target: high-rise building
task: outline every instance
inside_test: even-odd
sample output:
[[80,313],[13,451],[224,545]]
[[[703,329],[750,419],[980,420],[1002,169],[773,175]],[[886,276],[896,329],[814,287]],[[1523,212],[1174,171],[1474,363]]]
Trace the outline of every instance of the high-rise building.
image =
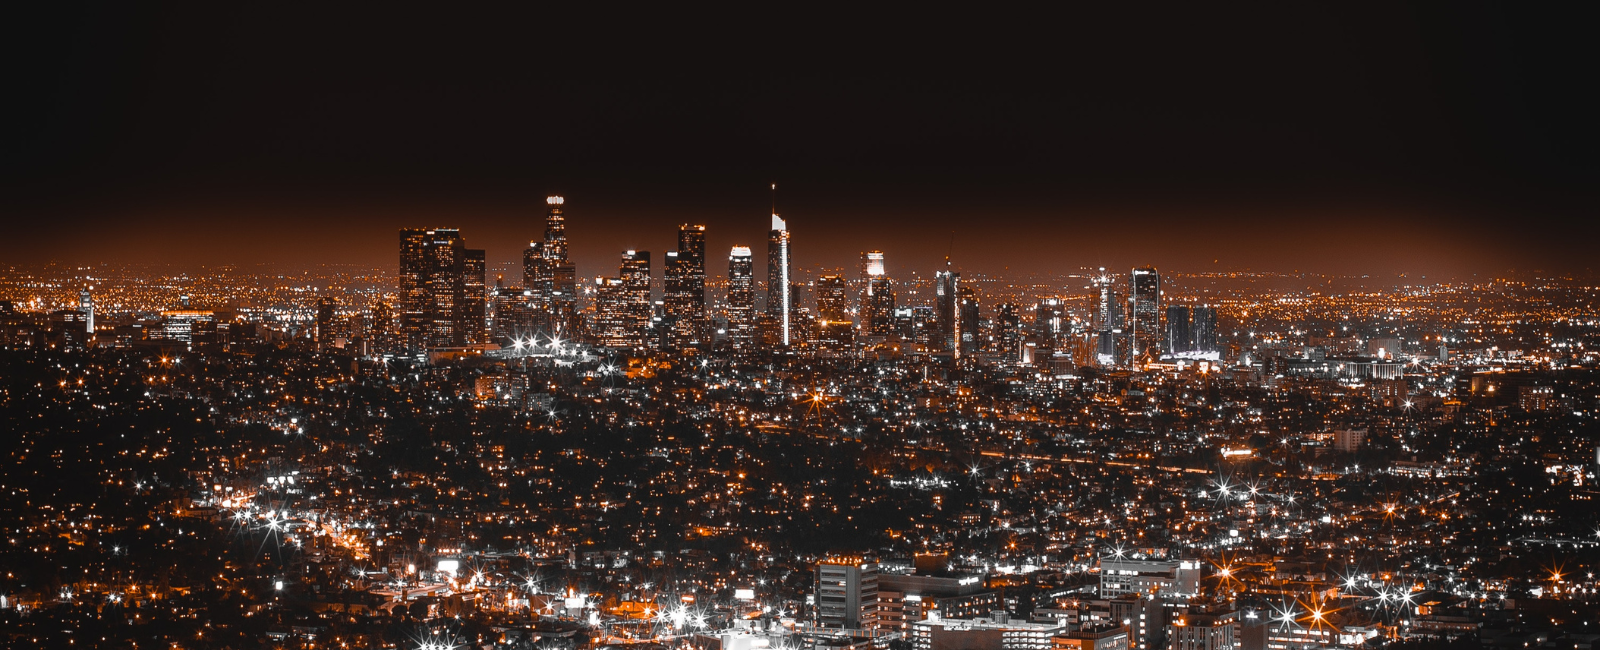
[[619,275],[627,293],[628,311],[626,328],[631,341],[630,347],[643,349],[646,344],[646,331],[649,327],[652,315],[651,300],[651,254],[647,251],[628,250],[623,255],[619,271]]
[[848,321],[850,317],[848,310],[848,290],[845,278],[839,275],[823,275],[817,282],[817,307],[819,318],[828,321]]
[[1205,354],[1214,354],[1219,352],[1217,330],[1216,308],[1206,305],[1194,307],[1192,318],[1193,349],[1197,352]]
[[775,212],[771,217],[771,229],[769,233],[767,297],[766,312],[777,328],[777,338],[782,346],[789,346],[793,339],[793,324],[795,313],[791,242],[791,233],[787,230],[786,222]]
[[664,268],[663,298],[672,329],[669,338],[674,347],[680,348],[697,346],[705,341],[706,312],[705,307],[705,226],[684,224],[680,227],[678,235],[678,250],[667,253]]
[[463,291],[461,325],[462,333],[462,342],[466,344],[479,344],[487,342],[487,313],[486,258],[485,251],[481,249],[466,249],[463,255]]
[[633,348],[636,342],[630,327],[633,321],[633,297],[626,282],[621,278],[603,278],[596,278],[595,318],[594,337],[597,344],[604,347],[617,348]]
[[1069,323],[1065,307],[1062,300],[1058,298],[1045,298],[1036,303],[1033,330],[1034,338],[1040,348],[1054,350],[1061,344],[1061,340],[1066,331]]
[[1137,366],[1140,357],[1158,355],[1163,335],[1160,325],[1161,315],[1160,278],[1155,267],[1139,267],[1132,270],[1130,277],[1130,319],[1132,347],[1130,349],[1130,366]]
[[[466,345],[470,333],[482,331],[482,314],[468,311],[473,302],[468,285],[481,289],[483,283],[481,269],[482,251],[466,249],[464,240],[457,229],[400,229],[400,291],[402,304],[401,327],[406,347],[413,350]],[[476,274],[470,283],[468,276],[469,267]],[[476,261],[469,266],[469,257]]]
[[576,270],[568,256],[568,244],[565,233],[564,196],[549,196],[546,200],[548,208],[543,241],[532,241],[524,253],[524,286],[530,293],[536,318],[535,328],[548,335],[576,328],[577,304]]
[[315,318],[315,340],[319,349],[326,349],[333,346],[335,323],[337,316],[337,300],[331,297],[320,297],[317,303]]
[[960,351],[957,344],[961,339],[960,325],[959,284],[959,274],[949,269],[947,260],[947,268],[936,273],[935,281],[936,307],[936,332],[932,342],[938,351],[951,352],[959,359]]
[[835,351],[848,349],[853,343],[854,324],[851,320],[849,312],[849,289],[847,280],[841,275],[824,275],[816,283],[817,315],[815,339],[822,348]]
[[754,349],[756,330],[755,294],[752,251],[748,246],[733,246],[730,252],[729,259],[728,291],[726,296],[729,339],[734,350],[741,353],[746,353]]
[[957,323],[959,356],[965,356],[976,352],[981,345],[980,334],[980,307],[978,295],[971,286],[960,286],[957,291],[958,301],[958,314]]
[[1165,311],[1166,327],[1166,352],[1171,355],[1179,355],[1193,351],[1193,336],[1190,317],[1190,308],[1185,305],[1173,305],[1167,307]]
[[1021,362],[1022,338],[1020,328],[1020,318],[1018,306],[1014,303],[1006,302],[997,305],[994,325],[996,342],[996,349],[1003,363],[1017,363]]
[[875,628],[878,593],[878,567],[876,563],[856,558],[832,558],[817,564],[815,582],[816,624],[820,627],[852,629]]
[[490,335],[492,340],[499,341],[502,346],[510,345],[512,341],[527,339],[536,332],[536,316],[533,309],[532,291],[522,287],[512,287],[496,286],[492,291],[490,302],[491,322]]
[[862,284],[859,313],[860,328],[865,335],[884,336],[893,334],[894,326],[893,316],[896,298],[892,283],[886,274],[884,254],[880,251],[869,251],[862,254],[861,266]]
[[79,311],[83,312],[86,328],[86,332],[91,338],[95,333],[95,313],[93,301],[90,291],[92,287],[88,289],[82,290],[79,297]]
[[1119,345],[1125,340],[1122,304],[1116,289],[1116,278],[1102,267],[1092,281],[1095,292],[1095,305],[1092,317],[1095,341],[1095,362],[1102,366],[1111,367],[1118,365],[1123,356],[1119,351]]

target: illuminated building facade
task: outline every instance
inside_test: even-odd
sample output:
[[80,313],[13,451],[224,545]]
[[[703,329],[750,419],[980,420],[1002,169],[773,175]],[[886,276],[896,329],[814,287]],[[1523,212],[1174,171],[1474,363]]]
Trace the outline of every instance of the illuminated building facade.
[[627,349],[634,347],[637,342],[634,335],[636,330],[630,327],[633,322],[633,312],[632,297],[626,282],[622,278],[601,277],[596,279],[595,300],[596,307],[593,333],[596,344],[603,347]]
[[[469,286],[481,292],[483,250],[468,250],[459,231],[455,229],[401,229],[400,234],[400,268],[401,328],[406,347],[412,350],[466,345],[474,334],[480,337],[483,320],[481,311],[470,311],[469,306],[482,304],[468,299]],[[469,268],[475,276],[469,281]],[[469,257],[476,261],[469,266]]]
[[1022,340],[1019,307],[1014,303],[1007,302],[998,304],[995,311],[994,326],[996,345],[996,350],[1002,363],[1021,363]]
[[1093,324],[1095,332],[1095,357],[1097,364],[1106,367],[1115,367],[1123,356],[1119,352],[1119,344],[1123,341],[1124,323],[1122,305],[1116,289],[1115,277],[1109,273],[1102,267],[1092,282],[1095,292],[1095,312],[1093,316]]
[[853,343],[854,324],[849,313],[849,288],[847,280],[842,275],[824,275],[816,282],[817,312],[814,338],[822,348],[830,350],[847,350]]
[[1136,366],[1141,356],[1158,356],[1162,338],[1161,319],[1160,277],[1155,267],[1140,267],[1132,270],[1129,281],[1130,291],[1130,365]]
[[576,329],[576,269],[569,259],[563,210],[564,196],[549,196],[546,200],[548,208],[543,241],[532,241],[524,253],[524,286],[529,290],[537,320],[536,328],[546,334]]
[[746,246],[733,246],[729,254],[728,288],[726,299],[727,304],[728,334],[731,346],[736,352],[745,353],[754,350],[756,330],[755,288],[754,283],[752,250]]
[[862,254],[861,268],[863,288],[861,292],[859,314],[860,327],[864,335],[885,336],[894,334],[893,315],[896,305],[896,298],[892,283],[885,273],[884,254],[880,251],[870,251]]
[[95,332],[95,310],[92,296],[89,289],[85,289],[80,292],[79,297],[79,311],[84,313],[86,333],[92,337]]
[[647,251],[628,250],[623,254],[619,270],[619,276],[624,286],[628,308],[625,327],[630,341],[628,348],[644,348],[646,344],[646,331],[650,325],[652,314],[651,291],[651,253]]
[[705,341],[704,333],[706,320],[705,297],[705,225],[680,225],[678,236],[678,250],[667,252],[664,264],[663,300],[671,327],[669,342],[672,347],[680,349],[698,346]]
[[960,286],[957,291],[958,301],[957,335],[958,347],[958,356],[967,356],[976,353],[982,342],[980,338],[980,300],[975,290],[969,286]]
[[819,563],[816,568],[815,584],[816,624],[820,627],[855,629],[869,628],[875,626],[878,595],[878,568],[876,563],[855,558],[836,558]]
[[466,249],[463,255],[463,285],[461,327],[463,343],[470,345],[487,343],[487,313],[486,258],[485,251],[481,249]]
[[767,295],[766,311],[776,330],[776,341],[783,346],[789,346],[793,338],[793,328],[795,315],[791,241],[791,234],[787,229],[786,222],[775,212],[771,217],[771,229],[769,233]]
[[935,278],[936,310],[936,331],[932,345],[932,350],[952,353],[959,357],[959,350],[957,343],[961,340],[960,323],[960,311],[958,294],[959,288],[959,274],[949,269],[947,261],[947,268],[937,273]]
[[318,299],[315,316],[315,340],[319,348],[326,349],[333,346],[333,340],[335,336],[335,323],[337,316],[337,300],[326,296]]

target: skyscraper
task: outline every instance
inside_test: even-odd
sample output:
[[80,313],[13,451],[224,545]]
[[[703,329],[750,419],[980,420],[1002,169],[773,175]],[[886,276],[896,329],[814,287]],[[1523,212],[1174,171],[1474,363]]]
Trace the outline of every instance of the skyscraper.
[[703,344],[706,319],[705,300],[705,226],[683,224],[678,231],[678,251],[668,252],[664,267],[663,297],[667,313],[672,323],[671,341],[675,347],[688,347]]
[[965,356],[977,352],[981,342],[979,337],[980,307],[978,295],[971,286],[960,286],[957,291],[958,301],[958,311],[957,325],[958,339],[957,344],[958,356]]
[[315,317],[315,341],[319,349],[327,349],[333,346],[335,322],[337,315],[337,299],[325,296],[318,299]]
[[1193,351],[1193,335],[1191,330],[1190,313],[1189,307],[1184,305],[1173,305],[1167,307],[1165,311],[1166,325],[1166,353],[1172,355],[1179,355]]
[[1160,278],[1155,267],[1140,267],[1132,270],[1130,277],[1130,294],[1131,312],[1130,317],[1132,346],[1130,350],[1130,366],[1137,366],[1139,358],[1145,355],[1158,355],[1162,337],[1161,322]]
[[577,292],[575,267],[569,259],[563,210],[564,198],[560,196],[550,196],[546,199],[548,208],[543,241],[532,241],[524,254],[524,286],[529,290],[537,320],[536,327],[548,334],[575,329]]
[[479,344],[487,342],[487,312],[486,259],[485,251],[481,249],[468,249],[463,251],[463,290],[461,324],[461,341],[466,344]]
[[86,333],[92,338],[95,333],[95,311],[92,297],[90,291],[92,287],[80,291],[80,302],[79,309],[84,315],[86,327]]
[[959,274],[950,270],[947,259],[947,268],[936,273],[935,281],[936,305],[936,328],[932,343],[938,351],[951,352],[959,359],[960,353],[957,343],[960,339],[959,300],[958,296]]
[[1217,321],[1215,308],[1208,305],[1194,307],[1192,319],[1193,350],[1199,353],[1210,355],[1214,355],[1219,352],[1217,332]]
[[794,316],[793,276],[791,254],[791,236],[783,219],[774,212],[771,216],[771,229],[769,233],[767,301],[766,311],[778,329],[778,340],[781,345],[788,346],[794,338],[792,331]]
[[994,325],[997,351],[1003,363],[1018,363],[1022,360],[1021,351],[1022,347],[1021,342],[1020,319],[1018,307],[1015,303],[1006,302],[997,305]]
[[732,347],[737,352],[744,353],[753,350],[755,341],[755,295],[752,250],[746,246],[733,246],[729,256],[729,284],[726,298],[727,304],[728,332]]
[[863,287],[859,312],[862,333],[875,336],[887,336],[894,332],[894,312],[896,304],[896,297],[892,284],[885,271],[885,255],[880,251],[870,251],[862,254]]
[[1092,281],[1095,292],[1095,310],[1093,316],[1093,327],[1095,334],[1095,362],[1102,366],[1115,367],[1123,357],[1119,352],[1119,344],[1125,340],[1123,334],[1125,325],[1122,303],[1117,293],[1115,277],[1102,266]]
[[632,296],[625,280],[618,278],[601,277],[596,279],[594,339],[598,345],[613,348],[635,348],[635,341],[630,328],[632,321]]
[[645,348],[646,331],[649,326],[652,314],[651,301],[651,254],[647,251],[628,250],[623,254],[619,274],[627,293],[628,311],[626,325],[632,348]]
[[824,275],[816,282],[817,316],[815,338],[823,348],[831,350],[842,350],[848,348],[853,342],[854,325],[849,315],[849,288],[847,280],[841,275]]
[[[481,327],[481,313],[475,315],[480,325],[473,326],[473,315],[469,312],[468,271],[471,267],[476,274],[473,284],[481,289],[483,283],[481,270],[482,250],[466,250],[464,240],[457,229],[400,229],[400,291],[402,304],[401,327],[406,347],[411,350],[466,345],[469,332]],[[468,257],[477,260],[469,267]]]

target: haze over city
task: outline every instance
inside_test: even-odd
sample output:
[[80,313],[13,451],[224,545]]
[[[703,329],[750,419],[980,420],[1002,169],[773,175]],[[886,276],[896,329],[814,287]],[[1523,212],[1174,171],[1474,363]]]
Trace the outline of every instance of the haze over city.
[[1600,636],[1600,318],[1593,20],[1577,7],[1486,2],[1358,7],[1283,2],[1257,6],[900,9],[603,7],[593,16],[533,6],[44,5],[13,21],[8,130],[0,164],[0,646],[9,647],[590,650],[1591,650]]

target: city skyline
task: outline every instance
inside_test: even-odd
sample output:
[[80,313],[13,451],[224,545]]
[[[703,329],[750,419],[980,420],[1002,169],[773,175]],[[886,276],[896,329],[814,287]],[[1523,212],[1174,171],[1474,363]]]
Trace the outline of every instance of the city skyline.
[[1600,637],[1600,184],[1593,7],[1481,1],[1436,6],[1320,4],[890,8],[649,6],[457,5],[41,4],[16,13],[0,197],[0,646],[14,647],[323,650],[1591,650]]

